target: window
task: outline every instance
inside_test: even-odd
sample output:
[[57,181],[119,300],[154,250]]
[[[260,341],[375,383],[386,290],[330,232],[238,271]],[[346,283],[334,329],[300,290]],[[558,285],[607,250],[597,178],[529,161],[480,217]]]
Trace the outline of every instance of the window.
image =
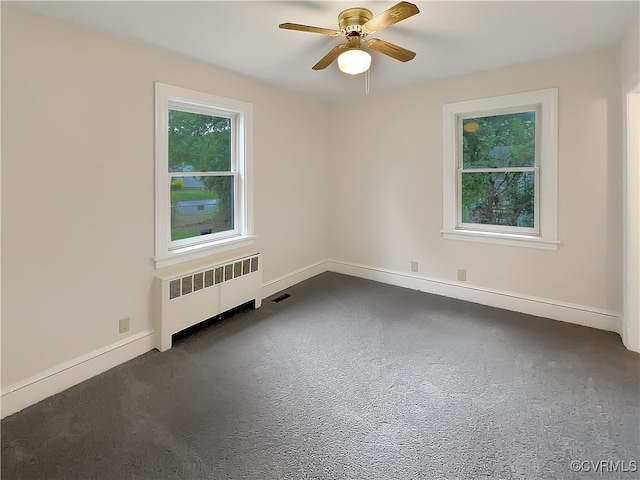
[[443,111],[444,140],[443,151],[443,236],[447,239],[475,241],[549,249],[556,249],[559,242],[557,238],[557,88],[445,105]]
[[163,84],[156,84],[156,268],[252,244],[254,239],[252,228],[251,162],[252,142],[252,105],[247,103]]

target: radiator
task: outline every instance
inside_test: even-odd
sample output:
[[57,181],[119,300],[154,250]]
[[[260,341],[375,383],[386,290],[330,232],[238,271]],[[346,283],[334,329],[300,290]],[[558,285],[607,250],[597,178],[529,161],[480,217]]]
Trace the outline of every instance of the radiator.
[[155,279],[157,296],[160,300],[156,320],[156,348],[161,351],[165,351],[172,347],[172,335],[178,332],[250,301],[255,300],[255,308],[260,307],[262,280],[261,254],[255,254],[250,256],[239,258],[181,273]]

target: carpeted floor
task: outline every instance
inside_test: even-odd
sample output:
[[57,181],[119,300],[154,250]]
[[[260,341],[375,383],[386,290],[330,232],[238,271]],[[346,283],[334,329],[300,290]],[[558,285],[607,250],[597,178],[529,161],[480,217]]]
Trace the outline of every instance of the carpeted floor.
[[616,334],[491,308],[327,272],[287,290],[291,297],[279,303],[265,300],[261,309],[241,313],[179,339],[168,353],[151,352],[7,418],[2,421],[2,479],[245,479],[268,480],[329,479],[403,480],[420,479],[637,479],[640,459],[640,355],[625,350]]

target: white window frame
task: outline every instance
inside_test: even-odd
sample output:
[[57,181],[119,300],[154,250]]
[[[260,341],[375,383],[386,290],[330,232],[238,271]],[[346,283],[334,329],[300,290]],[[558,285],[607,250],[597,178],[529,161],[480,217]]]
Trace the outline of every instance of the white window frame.
[[[557,187],[558,163],[558,88],[552,88],[541,90],[443,105],[443,223],[442,234],[445,239],[460,240],[544,249],[556,250],[561,242],[558,239]],[[535,167],[523,169],[535,172],[535,185],[534,228],[462,223],[461,217],[462,139],[462,125],[464,119],[522,112],[536,111],[536,156]],[[474,169],[473,172],[500,172],[500,167],[499,168]]]
[[[156,82],[155,87],[155,255],[154,260],[156,269],[251,245],[256,241],[253,232],[253,109],[252,104],[245,102]],[[170,178],[168,156],[168,125],[170,109],[215,116],[230,118],[232,122],[232,146],[231,171],[217,174],[234,177],[234,229],[232,230],[173,241],[170,240],[171,221]],[[202,176],[197,172],[183,172],[179,176]]]

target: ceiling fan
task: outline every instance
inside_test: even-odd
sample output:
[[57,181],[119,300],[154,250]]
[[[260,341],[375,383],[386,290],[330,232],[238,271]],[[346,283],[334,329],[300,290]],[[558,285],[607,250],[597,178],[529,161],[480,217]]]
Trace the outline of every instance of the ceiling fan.
[[365,46],[372,50],[382,53],[402,62],[410,61],[415,57],[416,53],[385,41],[375,38],[365,39],[368,35],[377,32],[419,13],[418,7],[411,3],[403,1],[374,17],[367,8],[350,8],[340,13],[338,17],[338,30],[310,26],[292,23],[281,23],[278,28],[315,33],[332,36],[341,36],[346,38],[347,42],[334,48],[313,66],[313,70],[320,70],[324,69],[337,59],[340,70],[353,75],[365,72],[370,68],[371,56],[362,48]]

